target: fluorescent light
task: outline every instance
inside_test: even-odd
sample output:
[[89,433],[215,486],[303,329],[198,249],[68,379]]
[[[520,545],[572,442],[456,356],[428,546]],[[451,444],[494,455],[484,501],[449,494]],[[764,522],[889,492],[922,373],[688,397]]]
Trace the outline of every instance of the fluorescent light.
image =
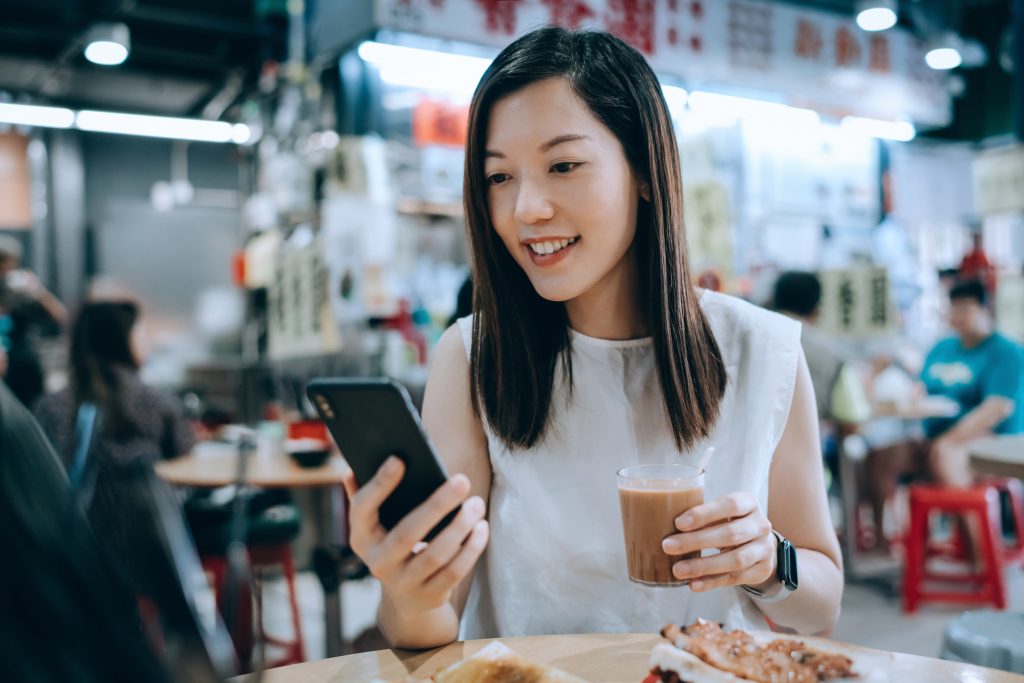
[[841,119],[841,128],[844,130],[878,138],[905,142],[914,139],[916,132],[915,127],[911,123],[903,121],[891,121],[850,116]]
[[940,47],[929,51],[924,58],[929,67],[936,70],[948,70],[956,68],[962,63],[962,59],[958,50],[952,47]]
[[154,116],[87,110],[79,111],[76,120],[76,125],[79,129],[88,131],[209,142],[240,142],[248,140],[249,128],[243,124],[232,124],[222,121]]
[[765,120],[778,120],[783,119],[794,124],[816,125],[821,121],[818,113],[812,110],[788,106],[784,104],[702,91],[690,93],[688,100],[691,109],[705,118],[715,118],[725,121],[733,121],[738,119]]
[[359,45],[358,52],[361,59],[378,67],[381,79],[387,83],[400,86],[462,93],[472,91],[491,62],[490,59],[368,41]]
[[119,43],[108,41],[96,41],[89,44],[85,49],[84,53],[86,58],[91,62],[96,64],[109,66],[118,65],[124,62],[127,58],[129,53],[127,48]]
[[87,33],[85,38],[87,45],[84,52],[85,57],[93,63],[106,66],[111,66],[123,63],[128,57],[130,50],[130,32],[128,26],[122,23],[100,23],[92,26]]
[[0,103],[0,123],[39,127],[62,128],[69,128],[74,124],[75,116],[73,111],[65,108],[5,103]]
[[677,86],[669,85],[662,85],[662,91],[667,103],[669,112],[672,117],[677,119],[681,117],[684,113],[688,95],[686,90]]
[[897,15],[891,8],[885,7],[871,7],[858,13],[856,20],[859,27],[863,30],[871,32],[886,30],[893,27],[897,22]]

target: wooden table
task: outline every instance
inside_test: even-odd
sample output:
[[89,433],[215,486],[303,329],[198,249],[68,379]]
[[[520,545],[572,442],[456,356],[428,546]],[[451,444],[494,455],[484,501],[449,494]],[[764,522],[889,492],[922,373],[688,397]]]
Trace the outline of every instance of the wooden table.
[[[317,530],[318,543],[328,545],[336,542],[338,522],[340,512],[333,503],[330,488],[342,485],[343,477],[349,468],[341,457],[333,455],[319,468],[302,468],[286,455],[268,456],[253,454],[247,464],[246,484],[261,488],[304,488],[311,492],[318,513]],[[157,463],[155,468],[159,477],[173,485],[204,488],[214,488],[234,484],[237,475],[238,455],[219,455],[190,455]],[[328,656],[336,656],[342,652],[341,588],[325,594],[325,651]]]
[[[655,644],[664,641],[655,634],[592,634],[588,635],[544,636],[500,639],[509,647],[532,661],[551,665],[576,675],[592,683],[640,683],[648,673],[648,657]],[[474,653],[492,641],[480,640],[454,643],[438,650],[415,652],[385,650],[318,661],[266,671],[262,680],[266,683],[315,683],[368,682],[376,677],[386,681],[404,681],[407,676],[426,679],[439,669]],[[919,682],[1024,683],[1024,676],[965,664],[905,654],[886,652],[851,646],[856,662],[859,655],[883,669],[880,676],[872,675],[871,681],[888,681],[892,683]],[[800,638],[813,643],[813,638]]]
[[1024,435],[1008,435],[983,438],[971,443],[969,449],[971,466],[975,471],[986,474],[1024,479]]

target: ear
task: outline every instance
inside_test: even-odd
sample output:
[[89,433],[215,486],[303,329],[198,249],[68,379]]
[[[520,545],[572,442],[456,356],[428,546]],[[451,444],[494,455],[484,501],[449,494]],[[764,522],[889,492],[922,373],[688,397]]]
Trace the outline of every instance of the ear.
[[651,201],[650,192],[650,188],[647,182],[643,181],[638,184],[638,192],[640,196],[644,201],[649,202]]

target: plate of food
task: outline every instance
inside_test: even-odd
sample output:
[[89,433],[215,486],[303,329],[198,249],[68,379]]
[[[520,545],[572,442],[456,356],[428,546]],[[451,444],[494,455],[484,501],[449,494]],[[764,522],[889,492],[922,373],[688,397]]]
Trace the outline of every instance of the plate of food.
[[699,619],[685,628],[670,624],[661,631],[667,641],[654,646],[650,661],[651,670],[644,683],[773,683],[785,681],[789,683],[812,683],[841,681],[881,683],[889,680],[892,658],[890,653],[863,650],[846,644],[823,639],[765,632],[748,632],[738,629],[726,630],[719,624]]
[[[565,647],[560,650],[536,645],[544,638],[510,638],[491,642],[452,663],[418,669],[414,676],[393,683],[623,683],[877,683],[889,681],[893,655],[824,639],[758,631],[723,628],[720,624],[699,619],[686,627],[670,625],[661,630],[662,639],[616,634],[558,637]],[[587,648],[576,649],[572,645],[578,639],[587,639]]]

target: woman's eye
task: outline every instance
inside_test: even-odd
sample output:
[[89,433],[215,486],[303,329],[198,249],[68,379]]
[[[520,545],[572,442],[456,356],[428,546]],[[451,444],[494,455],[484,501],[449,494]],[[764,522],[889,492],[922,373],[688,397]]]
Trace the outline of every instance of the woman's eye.
[[580,165],[580,162],[562,162],[554,164],[551,168],[554,172],[558,174],[566,174],[570,172]]
[[492,185],[497,185],[503,183],[508,180],[509,177],[508,174],[502,173],[496,173],[489,176],[487,180]]

